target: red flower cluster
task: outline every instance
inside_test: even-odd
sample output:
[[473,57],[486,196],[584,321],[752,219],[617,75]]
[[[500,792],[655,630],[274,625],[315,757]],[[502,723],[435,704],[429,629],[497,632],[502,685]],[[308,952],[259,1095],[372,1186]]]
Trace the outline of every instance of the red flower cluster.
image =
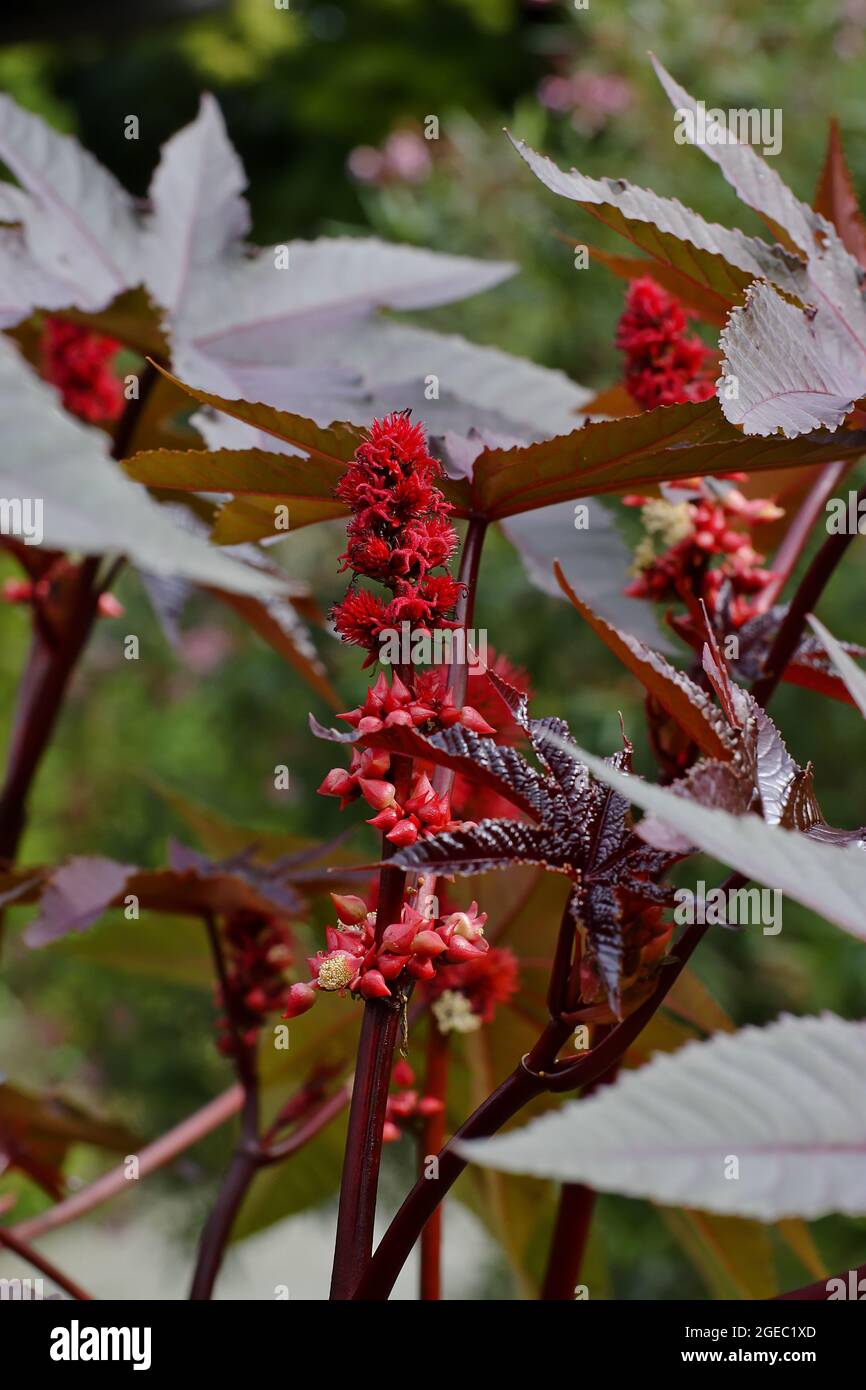
[[383,1132],[383,1141],[387,1143],[399,1140],[402,1136],[402,1125],[408,1120],[419,1118],[423,1119],[441,1112],[444,1108],[444,1101],[434,1096],[419,1096],[415,1087],[415,1074],[408,1062],[401,1058],[394,1067],[392,1075],[392,1084],[400,1089],[389,1095],[386,1107],[386,1116]]
[[395,413],[373,424],[335,490],[335,496],[354,512],[347,529],[348,547],[342,558],[343,568],[378,581],[394,595],[388,603],[366,589],[351,588],[331,614],[342,639],[368,651],[367,665],[376,659],[378,638],[384,630],[399,630],[404,621],[424,631],[437,626],[454,626],[449,618],[460,592],[460,585],[449,574],[435,575],[430,572],[448,564],[456,547],[456,534],[447,516],[451,509],[435,481],[442,476],[442,465],[428,453],[422,427],[411,423],[406,413]]
[[483,930],[487,915],[479,912],[475,903],[465,912],[452,912],[440,918],[425,917],[408,904],[403,904],[400,921],[386,926],[378,944],[376,940],[376,915],[358,896],[330,894],[338,915],[338,926],[326,928],[327,950],[308,959],[314,984],[295,984],[287,994],[285,1017],[293,1017],[307,1011],[315,1001],[315,990],[342,993],[347,990],[366,999],[392,997],[391,984],[405,973],[414,980],[428,981],[434,979],[439,965],[457,965],[476,960],[489,950]]
[[122,414],[124,405],[122,385],[108,365],[122,345],[117,341],[61,319],[46,318],[42,342],[42,373],[45,379],[60,389],[64,407],[72,414],[91,422],[114,421]]
[[427,987],[433,1001],[432,1008],[440,1031],[472,1031],[483,1023],[492,1023],[498,1003],[507,1003],[517,990],[519,982],[518,960],[509,949],[493,947],[484,954],[458,964],[443,966]]
[[[340,797],[341,809],[362,796],[377,814],[366,822],[382,831],[391,842],[401,846],[412,844],[418,837],[456,828],[460,823],[451,819],[450,800],[446,794],[437,795],[425,772],[416,775],[408,798],[401,804],[397,801],[395,785],[384,778],[390,767],[390,754],[373,749],[355,748],[349,769],[335,768],[329,772],[318,789],[319,794]],[[458,707],[436,672],[419,676],[414,693],[395,673],[390,685],[382,672],[368,692],[363,705],[339,716],[362,734],[371,734],[387,727],[403,726],[422,727],[427,733],[459,723],[479,734],[493,734],[493,728],[470,706]]]
[[[293,960],[293,941],[289,928],[279,917],[241,909],[228,917],[222,931],[222,941],[226,959],[227,984],[243,1044],[250,1049],[256,1045],[258,1034],[268,1014],[281,1011],[286,1007],[291,990],[284,973]],[[218,1019],[219,1049],[225,1056],[232,1052],[232,1039],[228,1017]],[[225,1008],[222,992],[217,990],[218,1003]]]
[[638,405],[647,410],[666,405],[707,400],[714,394],[715,387],[711,374],[714,357],[697,336],[686,336],[688,316],[682,305],[648,276],[633,281],[628,290],[625,309],[618,324],[616,345],[625,355],[625,386]]
[[[642,507],[647,536],[636,554],[637,577],[624,591],[632,597],[663,601],[678,597],[694,608],[698,599],[703,599],[710,613],[714,613],[723,585],[728,598],[728,618],[737,628],[755,614],[751,599],[764,591],[774,575],[762,566],[764,558],[753,546],[751,527],[778,519],[784,512],[769,499],[748,499],[733,485],[723,492],[714,491],[701,479],[689,480],[690,500],[679,503],[643,497],[624,497],[626,504]],[[660,554],[655,552],[654,539],[670,542]]]

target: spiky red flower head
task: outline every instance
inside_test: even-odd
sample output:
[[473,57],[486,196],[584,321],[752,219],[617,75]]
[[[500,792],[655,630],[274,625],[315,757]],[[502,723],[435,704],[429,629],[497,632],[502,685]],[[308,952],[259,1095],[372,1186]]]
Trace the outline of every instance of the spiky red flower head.
[[123,392],[121,383],[107,365],[122,346],[117,340],[93,332],[88,329],[58,318],[46,318],[42,342],[42,373],[45,379],[60,389],[64,407],[72,414],[92,422],[112,421],[118,418],[123,409]]
[[365,589],[355,589],[348,592],[343,600],[332,609],[332,617],[336,628],[343,640],[368,650],[375,650],[379,635],[388,625],[388,606],[380,599]]
[[645,409],[682,402],[708,400],[715,390],[710,371],[713,362],[712,355],[697,336],[686,336],[688,314],[678,300],[648,276],[633,280],[627,293],[626,305],[617,329],[616,345],[625,355],[625,385],[636,403]]

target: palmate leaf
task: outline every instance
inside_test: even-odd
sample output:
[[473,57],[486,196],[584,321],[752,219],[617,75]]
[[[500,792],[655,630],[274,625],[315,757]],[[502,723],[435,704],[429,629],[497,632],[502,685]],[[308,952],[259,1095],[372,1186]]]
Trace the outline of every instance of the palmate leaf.
[[475,462],[471,504],[473,512],[496,520],[575,499],[650,487],[673,479],[738,471],[754,473],[786,466],[807,466],[836,459],[853,458],[866,450],[866,431],[848,431],[835,435],[820,430],[796,440],[747,438],[724,419],[716,400],[663,407],[628,418],[589,423],[567,435],[529,445],[485,450]]
[[822,623],[811,614],[808,621],[828,655],[861,713],[866,719],[866,674],[855,664],[842,645],[833,637]]
[[[636,1074],[626,1072],[614,1084],[510,1134],[460,1144],[460,1151],[471,1160],[513,1172],[529,1173],[719,1213],[770,1221],[792,1217],[815,1219],[836,1212],[852,1215],[866,1214],[866,1090],[861,1084],[866,1025],[826,1014],[819,1018],[784,1018],[763,1029],[750,1027],[703,1042],[689,1043],[671,1056],[658,1056]],[[738,1160],[737,1181],[729,1179],[732,1156]]]
[[[457,516],[477,515],[496,520],[593,495],[625,491],[679,478],[739,470],[751,472],[796,465],[807,466],[838,458],[852,458],[866,450],[866,431],[848,431],[837,437],[819,432],[797,440],[749,440],[725,421],[715,400],[660,408],[634,417],[587,424],[566,435],[510,448],[486,447],[474,461],[471,485],[464,479],[445,479],[441,485]],[[330,492],[362,436],[358,428],[342,422],[326,427],[258,402],[231,401],[177,382],[198,401],[257,427],[307,456],[301,460],[252,450],[152,451],[139,454],[125,464],[130,476],[153,487],[186,491],[221,490],[259,498],[259,511],[272,514],[276,503],[301,503],[300,525],[339,515]],[[220,539],[240,539],[236,532]]]
[[129,898],[137,899],[140,909],[178,915],[200,916],[245,910],[298,917],[305,907],[304,900],[294,883],[321,886],[323,871],[297,867],[291,857],[265,866],[256,862],[248,850],[216,862],[180,846],[173,846],[170,867],[150,871],[99,857],[75,856],[56,868],[21,868],[6,873],[0,906],[37,902],[40,910],[24,931],[26,945],[39,948],[69,934],[84,931],[111,907],[125,907]]
[[[475,875],[520,864],[536,865],[568,876],[573,886],[569,902],[570,915],[586,931],[590,956],[598,967],[612,1011],[618,1014],[625,925],[621,891],[646,903],[663,903],[671,896],[655,882],[679,854],[645,847],[632,830],[627,801],[592,780],[576,758],[567,725],[559,719],[530,720],[525,700],[498,678],[493,683],[528,734],[545,772],[542,780],[516,750],[507,750],[519,769],[518,786],[523,789],[529,774],[542,789],[534,798],[541,824],[534,826],[503,819],[488,819],[455,831],[439,833],[396,851],[389,861],[407,870],[433,869],[439,873],[460,876]],[[630,766],[631,750],[629,746],[612,760],[617,767]],[[444,735],[426,741],[431,745]],[[505,793],[514,800],[514,790]]]
[[[739,652],[736,661],[730,661],[730,672],[740,684],[752,683],[765,673],[767,659],[788,607],[779,604],[751,618],[738,630]],[[815,637],[805,636],[801,641],[782,674],[783,681],[820,693],[843,703],[852,704],[854,700],[841,677],[836,674],[832,662],[820,642]],[[699,653],[705,640],[706,633],[688,617],[676,617],[673,622],[677,633]],[[727,601],[724,587],[713,622],[719,636],[730,630]],[[866,648],[846,642],[842,647],[848,657],[866,658]]]
[[726,416],[733,424],[741,424],[748,435],[770,436],[780,429],[791,439],[822,427],[837,429],[866,390],[866,353],[861,345],[843,340],[834,320],[806,312],[785,300],[766,284],[757,283],[748,290],[744,307],[733,311],[719,342],[723,353],[722,374],[737,383],[736,397],[721,397]]
[[[823,425],[835,430],[866,387],[866,311],[860,291],[860,267],[828,220],[797,198],[752,147],[730,136],[719,142],[699,141],[700,149],[717,164],[742,201],[757,211],[777,234],[804,257],[806,284],[798,296],[805,309],[787,303],[769,285],[753,286],[744,308],[735,310],[721,340],[725,355],[721,372],[738,383],[738,393],[718,391],[727,418],[750,434],[767,435],[779,430],[791,438]],[[653,58],[659,79],[677,111],[697,112],[696,103]]]
[[0,484],[6,497],[41,499],[43,512],[43,542],[48,548],[92,554],[124,554],[142,568],[159,574],[178,574],[197,582],[245,593],[280,593],[281,581],[247,567],[177,526],[167,512],[125,478],[109,454],[109,438],[101,431],[83,424],[62,410],[53,389],[33,375],[13,344],[0,340],[0,423],[5,447],[0,463]]
[[65,1184],[60,1166],[72,1145],[83,1144],[122,1153],[136,1152],[139,1140],[122,1125],[89,1114],[78,1105],[58,1095],[34,1095],[4,1081],[0,1086],[0,1172],[16,1168],[25,1173],[55,1200],[62,1199]]
[[20,284],[17,302],[7,307],[4,328],[29,314],[34,307],[54,308],[72,305],[85,310],[100,309],[121,292],[138,283],[142,258],[141,218],[132,199],[110,173],[68,135],[63,135],[5,95],[0,95],[0,157],[23,186],[0,184],[0,220],[21,224],[22,237],[14,251],[8,240],[1,251],[11,251],[27,274]]
[[758,239],[708,222],[675,199],[664,198],[619,179],[593,179],[574,170],[563,172],[549,159],[510,137],[517,151],[538,179],[553,192],[580,204],[588,212],[629,239],[653,260],[672,268],[680,277],[692,281],[702,295],[712,295],[719,310],[725,310],[740,298],[746,284],[758,277],[766,277],[795,297],[802,289],[802,268],[798,257]]
[[820,827],[808,835],[767,823],[755,814],[733,814],[618,772],[602,760],[578,748],[577,757],[588,766],[595,777],[611,785],[620,794],[652,814],[652,823],[638,826],[639,837],[649,833],[657,843],[656,824],[673,830],[678,848],[685,841],[767,887],[775,888],[861,939],[866,940],[866,923],[862,906],[866,892],[866,831],[847,832],[848,843],[824,842]]
[[[802,769],[790,755],[775,724],[749,693],[732,683],[712,631],[708,629],[709,642],[704,644],[703,665],[724,709],[719,711],[705,691],[630,634],[616,630],[599,618],[571,589],[556,566],[557,578],[573,605],[650,694],[707,756],[674,785],[675,793],[737,815],[756,809],[768,823],[802,831],[826,842],[848,843],[853,832],[836,831],[824,821],[814,791],[811,768]],[[661,833],[655,843],[672,847],[674,841]],[[681,837],[676,842],[685,851],[686,843]],[[567,756],[574,758],[573,745]],[[561,734],[556,741],[562,746]]]

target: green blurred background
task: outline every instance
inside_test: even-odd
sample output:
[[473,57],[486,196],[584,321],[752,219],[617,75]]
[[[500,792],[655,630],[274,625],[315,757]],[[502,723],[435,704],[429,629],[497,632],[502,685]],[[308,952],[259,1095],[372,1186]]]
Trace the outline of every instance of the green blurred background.
[[[612,246],[602,229],[536,183],[503,138],[502,126],[590,174],[620,176],[678,197],[710,219],[760,230],[701,153],[674,145],[669,107],[645,56],[651,48],[686,87],[712,105],[782,107],[785,144],[775,167],[808,200],[821,167],[828,115],[838,115],[857,186],[866,194],[866,0],[797,0],[763,8],[748,0],[695,7],[693,0],[591,0],[588,10],[541,0],[292,0],[287,11],[268,0],[150,5],[92,2],[12,7],[0,19],[0,87],[83,141],[134,192],[143,196],[162,141],[194,115],[201,91],[215,92],[248,173],[256,241],[359,232],[519,263],[520,275],[490,294],[423,316],[424,321],[556,366],[593,388],[617,379],[613,334],[625,287],[600,268],[577,277],[561,233]],[[191,836],[154,788],[161,783],[245,825],[325,836],[340,828],[333,804],[312,795],[331,759],[306,733],[305,709],[315,703],[297,677],[213,604],[197,599],[187,611],[182,652],[169,649],[138,581],[128,576],[119,587],[127,616],[97,631],[36,788],[23,859],[34,862],[94,851],[148,866],[163,861],[168,833]],[[169,981],[159,984],[55,953],[29,954],[15,944],[0,992],[3,1067],[17,1080],[63,1083],[153,1136],[229,1083],[228,1072],[212,1048],[208,993]],[[531,672],[539,712],[565,714],[582,743],[600,752],[617,745],[619,708],[647,769],[638,691],[568,608],[530,588],[511,548],[496,534],[485,558],[476,616],[494,645]],[[862,1016],[866,993],[866,953],[855,941],[787,903],[782,938],[717,932],[702,948],[695,968],[738,1022],[765,1021],[785,1009]],[[856,714],[804,691],[782,690],[774,710],[794,755],[813,762],[827,819],[850,826],[866,819],[853,775],[866,735]],[[704,1291],[659,1217],[643,1204],[606,1198],[602,1206],[609,1294],[620,1298],[698,1296]],[[287,542],[282,557],[292,574],[309,580],[324,604],[341,591],[335,564],[339,534],[318,527]],[[820,611],[839,636],[866,642],[863,551],[854,546]],[[191,1230],[228,1150],[221,1133],[163,1182],[186,1195]],[[7,723],[27,644],[26,613],[0,606],[0,693]],[[862,1259],[864,1222],[824,1221],[815,1232],[832,1269]],[[363,688],[355,660],[321,633],[317,642],[348,705]],[[117,632],[140,634],[142,661],[122,661]],[[273,793],[275,764],[291,767],[291,793]],[[140,140],[123,139],[123,117],[139,115]],[[421,140],[424,119],[439,117],[440,141]],[[508,1288],[494,1267],[477,1292]],[[32,1191],[19,1185],[21,1212],[37,1202]]]

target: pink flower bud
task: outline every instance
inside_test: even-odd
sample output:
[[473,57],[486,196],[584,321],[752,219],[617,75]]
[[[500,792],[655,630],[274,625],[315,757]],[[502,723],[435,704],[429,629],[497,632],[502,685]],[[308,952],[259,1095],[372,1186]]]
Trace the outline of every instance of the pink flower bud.
[[363,900],[356,895],[345,895],[331,892],[329,895],[336,911],[339,920],[344,923],[359,924],[365,921],[368,909]]
[[400,847],[408,846],[414,844],[418,837],[418,826],[412,819],[403,819],[397,821],[393,828],[387,833],[386,839]]
[[299,1016],[309,1010],[316,1001],[316,991],[309,985],[305,983],[295,983],[289,990],[286,997],[286,1005],[283,1017],[289,1019]]
[[2,594],[5,601],[12,603],[21,603],[28,602],[33,598],[34,590],[33,585],[30,581],[9,579],[3,583]]
[[388,807],[382,811],[375,817],[368,819],[366,823],[383,832],[389,831],[397,824],[400,819],[400,812],[396,805]]
[[[480,949],[478,945],[455,933],[451,938],[448,944],[446,959],[452,963],[462,963],[466,961],[473,960],[485,953],[484,949]],[[484,942],[485,948],[488,943]]]
[[444,1109],[444,1101],[433,1096],[425,1096],[419,1102],[416,1108],[418,1114],[426,1117],[441,1113]]
[[334,768],[327,775],[317,790],[318,794],[328,796],[348,797],[356,793],[355,781],[345,769],[339,768]]
[[406,967],[407,972],[415,978],[421,980],[429,980],[433,978],[436,972],[433,960],[426,956],[413,955],[409,960]]
[[401,921],[402,922],[390,924],[386,927],[382,937],[382,951],[408,955],[411,950],[411,944],[417,929],[413,923]]
[[401,974],[405,967],[409,958],[408,954],[390,954],[383,952],[376,958],[379,971],[386,980],[394,980]]
[[111,593],[106,592],[100,595],[98,602],[98,612],[101,617],[110,618],[116,618],[122,616],[125,611],[123,606],[117,598]]
[[412,1090],[406,1090],[399,1094],[390,1096],[388,1102],[388,1108],[391,1115],[395,1115],[399,1118],[407,1118],[415,1112],[418,1100],[417,1093]]
[[365,800],[378,812],[383,810],[395,804],[396,792],[394,785],[389,782],[377,779],[360,778],[358,783]]
[[382,750],[367,748],[359,752],[359,769],[365,777],[376,778],[381,778],[388,772],[390,765],[390,755]]
[[382,721],[374,716],[365,716],[359,720],[357,727],[359,734],[366,734],[378,732],[382,729]]
[[411,951],[421,956],[434,958],[446,950],[446,944],[434,930],[423,930],[415,935],[411,942]]
[[372,999],[377,998],[390,997],[391,993],[382,974],[376,970],[370,970],[361,976],[358,991],[366,998]]
[[409,1062],[405,1058],[400,1058],[394,1066],[392,1076],[393,1083],[397,1086],[402,1087],[411,1087],[415,1081],[415,1074]]
[[388,713],[408,703],[412,697],[412,693],[396,672],[393,677],[390,689],[384,699],[382,708]]
[[391,1121],[386,1120],[383,1127],[383,1143],[390,1143],[398,1141],[402,1137],[402,1133],[398,1126]]
[[384,722],[386,727],[401,726],[411,726],[413,721],[409,712],[404,709],[396,709],[389,713],[386,717]]
[[477,734],[488,736],[495,734],[496,730],[471,706],[464,706],[459,712],[459,722],[467,729]]

